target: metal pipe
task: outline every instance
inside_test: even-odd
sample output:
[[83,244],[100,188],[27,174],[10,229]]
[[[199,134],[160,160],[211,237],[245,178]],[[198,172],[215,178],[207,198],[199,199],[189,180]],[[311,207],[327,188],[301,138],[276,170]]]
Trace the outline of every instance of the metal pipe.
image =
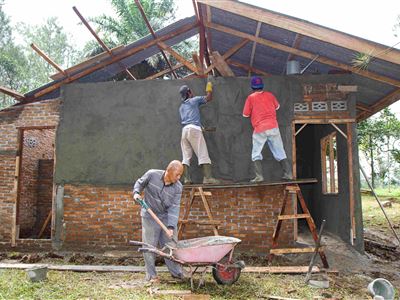
[[396,232],[393,227],[391,222],[388,217],[385,211],[383,206],[377,196],[366,175],[366,174],[361,166],[360,165],[360,169],[370,189],[378,203],[381,209],[384,214],[384,215],[387,220],[389,225],[400,245],[400,240]]

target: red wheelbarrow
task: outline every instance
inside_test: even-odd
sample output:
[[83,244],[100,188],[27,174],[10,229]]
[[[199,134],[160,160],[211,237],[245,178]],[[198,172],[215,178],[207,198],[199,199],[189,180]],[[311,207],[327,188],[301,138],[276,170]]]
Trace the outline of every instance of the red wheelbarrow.
[[229,285],[235,283],[239,278],[242,270],[245,266],[243,261],[233,262],[233,253],[235,246],[242,241],[236,238],[223,236],[210,236],[179,241],[175,244],[167,244],[163,249],[159,249],[151,245],[137,241],[129,241],[133,245],[141,246],[138,251],[145,252],[151,252],[176,262],[180,264],[184,267],[189,267],[189,271],[191,286],[193,290],[193,277],[199,268],[204,268],[201,272],[199,287],[204,284],[204,277],[208,267],[212,267],[212,274],[217,283],[225,285]]

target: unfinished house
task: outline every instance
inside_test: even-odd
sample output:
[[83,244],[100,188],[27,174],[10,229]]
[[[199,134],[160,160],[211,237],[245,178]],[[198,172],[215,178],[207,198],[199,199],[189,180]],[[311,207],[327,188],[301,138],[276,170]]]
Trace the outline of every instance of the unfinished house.
[[[180,142],[181,128],[178,113],[180,101],[178,90],[181,85],[188,84],[197,96],[203,94],[208,76],[214,82],[214,100],[200,110],[206,130],[205,135],[213,165],[213,175],[224,180],[224,184],[213,186],[194,185],[184,187],[181,210],[180,237],[184,239],[214,234],[237,237],[243,240],[238,249],[260,255],[286,253],[287,247],[294,247],[299,231],[313,231],[326,219],[325,230],[342,238],[358,250],[363,252],[363,234],[356,124],[391,104],[400,98],[400,51],[302,20],[235,1],[196,0],[194,17],[183,19],[164,28],[150,35],[131,44],[109,49],[96,57],[54,75],[51,82],[24,95],[3,87],[2,91],[15,97],[19,103],[0,112],[0,183],[0,243],[3,248],[78,249],[126,248],[130,239],[141,239],[140,208],[133,201],[131,191],[133,182],[150,168],[164,169],[171,159],[181,159]],[[280,167],[266,146],[263,163],[265,182],[258,184],[247,183],[253,175],[251,167],[251,140],[252,130],[249,120],[242,117],[243,104],[250,91],[250,75],[263,75],[265,88],[275,94],[281,106],[278,112],[279,125],[286,152],[291,161],[296,180],[282,183]],[[148,77],[116,82],[109,79],[161,51],[179,63]],[[173,46],[194,36],[199,37],[199,50],[190,61],[181,56]],[[353,66],[351,61],[359,53],[373,53],[367,70]],[[187,68],[192,74],[184,78],[160,79],[166,74],[172,74],[179,68]],[[194,182],[200,182],[200,171],[193,160],[191,171]],[[274,230],[281,234],[273,239]],[[285,202],[285,214],[281,209]]]

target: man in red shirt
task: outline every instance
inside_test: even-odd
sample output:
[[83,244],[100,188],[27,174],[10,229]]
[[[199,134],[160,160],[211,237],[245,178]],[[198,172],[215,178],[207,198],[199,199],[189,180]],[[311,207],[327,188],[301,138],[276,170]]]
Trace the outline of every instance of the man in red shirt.
[[243,111],[243,117],[251,117],[251,122],[254,129],[252,137],[253,146],[252,149],[252,160],[254,164],[255,173],[256,177],[250,181],[254,183],[264,181],[262,169],[262,150],[266,141],[275,159],[280,162],[283,172],[282,179],[289,180],[293,178],[290,164],[287,158],[283,145],[276,117],[276,111],[280,107],[279,103],[273,94],[267,91],[263,91],[264,85],[261,77],[254,76],[251,80],[251,86],[254,92],[247,97]]

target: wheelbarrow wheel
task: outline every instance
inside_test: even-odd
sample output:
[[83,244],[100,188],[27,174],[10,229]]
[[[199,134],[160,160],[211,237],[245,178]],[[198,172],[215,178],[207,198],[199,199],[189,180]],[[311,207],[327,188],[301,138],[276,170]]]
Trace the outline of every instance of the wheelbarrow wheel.
[[233,266],[227,267],[225,265],[221,264],[215,264],[214,266],[213,264],[212,274],[215,280],[218,284],[225,285],[230,285],[234,283],[239,279],[241,272],[241,267],[237,266]]

